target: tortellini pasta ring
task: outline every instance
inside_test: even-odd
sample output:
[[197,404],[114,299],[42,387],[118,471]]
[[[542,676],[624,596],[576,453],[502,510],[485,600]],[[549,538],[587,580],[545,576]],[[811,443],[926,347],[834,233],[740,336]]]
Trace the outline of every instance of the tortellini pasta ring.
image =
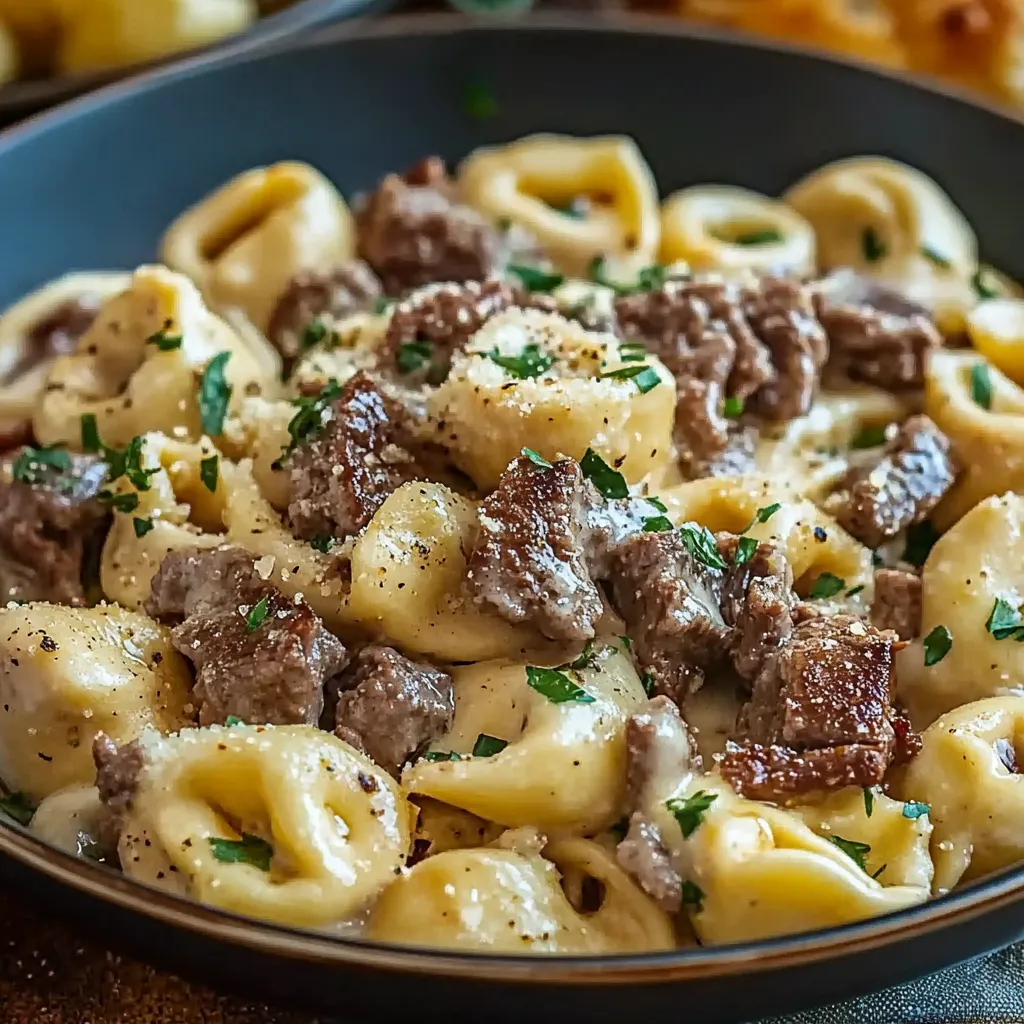
[[[620,136],[581,138],[551,134],[535,134],[506,145],[477,149],[459,166],[458,179],[465,201],[496,222],[506,219],[530,231],[559,267],[568,273],[583,275],[594,257],[607,258],[611,274],[626,277],[656,260],[660,233],[657,192],[654,177],[633,140]],[[582,195],[596,200],[583,218],[569,217],[558,209]]]
[[736,270],[775,271],[809,274],[815,270],[815,234],[810,224],[785,204],[744,188],[722,185],[697,185],[676,192],[663,202],[661,214],[661,262],[685,261],[697,271],[712,270],[728,273]]
[[982,302],[969,313],[966,320],[967,333],[974,348],[995,367],[1018,385],[1024,385],[1024,299],[1013,297],[1003,297]]

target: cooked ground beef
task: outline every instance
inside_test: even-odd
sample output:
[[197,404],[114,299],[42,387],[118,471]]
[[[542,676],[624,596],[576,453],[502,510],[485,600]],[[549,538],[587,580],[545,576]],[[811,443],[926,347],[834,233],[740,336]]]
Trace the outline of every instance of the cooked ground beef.
[[413,661],[392,648],[372,645],[362,648],[340,680],[342,691],[336,713],[336,735],[367,754],[379,765],[396,776],[411,757],[447,730],[454,716],[454,693],[451,677],[428,663]]
[[109,520],[109,511],[96,499],[106,477],[106,465],[96,457],[69,453],[67,470],[42,463],[33,463],[28,469],[28,482],[13,479],[13,470],[24,450],[9,453],[0,464],[0,604],[9,601],[46,601],[63,604],[80,604],[84,603],[83,568],[87,552],[99,546]]
[[342,643],[326,630],[304,599],[287,597],[256,574],[253,555],[239,547],[230,547],[213,550],[183,549],[168,554],[153,580],[146,611],[158,618],[185,620],[172,629],[172,643],[196,668],[195,696],[201,725],[223,724],[230,715],[250,724],[317,724],[322,710],[324,681],[342,668],[348,658]]
[[307,342],[306,331],[319,320],[327,329],[354,313],[372,311],[382,294],[380,282],[368,264],[360,260],[354,260],[328,271],[303,271],[294,276],[279,299],[270,319],[267,335],[289,365],[308,347],[319,339],[315,336]]
[[726,429],[725,447],[713,455],[702,459],[695,459],[691,453],[692,449],[683,452],[681,459],[681,466],[688,478],[693,480],[711,477],[738,476],[756,471],[755,453],[760,434],[758,427],[747,418],[742,422],[730,422]]
[[595,624],[603,609],[601,598],[588,570],[585,559],[583,518],[584,482],[579,465],[573,460],[561,460],[548,467],[537,466],[527,456],[519,456],[504,471],[494,492],[479,507],[479,533],[467,564],[467,590],[477,603],[491,608],[511,623],[529,622],[551,639],[587,639],[595,636]]
[[851,378],[875,384],[892,392],[923,387],[925,359],[930,350],[941,345],[941,336],[924,309],[872,281],[849,270],[843,270],[830,275],[818,284],[815,301],[818,317],[828,336],[831,352],[831,365]]
[[871,609],[871,623],[881,630],[892,630],[903,640],[911,640],[920,635],[922,590],[921,578],[916,574],[894,569],[877,569],[874,576],[875,594]]
[[919,415],[907,420],[896,435],[885,447],[876,465],[859,467],[850,473],[839,488],[847,494],[835,515],[839,523],[854,536],[870,547],[877,547],[910,526],[926,518],[953,484],[957,470],[947,438],[927,416]]
[[287,515],[293,532],[298,538],[336,537],[340,539],[358,533],[392,492],[418,475],[415,462],[405,447],[405,411],[393,400],[381,392],[369,376],[360,372],[345,382],[338,397],[331,405],[326,423],[312,439],[300,444],[289,458],[291,494]]
[[607,579],[612,572],[619,550],[631,538],[644,532],[644,520],[663,515],[661,511],[644,498],[632,497],[621,499],[607,499],[602,496],[591,481],[585,481],[583,497],[584,543],[586,551],[586,560],[592,578],[596,580]]
[[673,915],[680,911],[682,903],[682,879],[673,866],[671,857],[662,842],[660,830],[640,813],[635,813],[630,819],[628,832],[623,840],[617,845],[616,856],[620,867],[635,880],[642,890],[655,901],[664,912]]
[[720,764],[722,774],[741,795],[783,803],[816,792],[856,785],[866,787],[879,784],[898,750],[893,703],[895,638],[850,615],[812,618],[797,625],[789,641],[766,661],[755,683],[752,696],[740,715],[739,732],[743,745],[732,744]]
[[96,784],[100,798],[107,807],[120,814],[130,808],[138,783],[139,777],[145,765],[144,751],[139,741],[135,740],[118,747],[111,738],[100,731],[93,740],[92,753],[96,769]]

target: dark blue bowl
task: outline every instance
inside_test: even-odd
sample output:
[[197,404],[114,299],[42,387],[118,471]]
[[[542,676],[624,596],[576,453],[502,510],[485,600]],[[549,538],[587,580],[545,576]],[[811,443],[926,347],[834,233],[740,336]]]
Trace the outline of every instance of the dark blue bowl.
[[[271,53],[201,59],[97,94],[0,137],[0,305],[70,269],[130,267],[154,258],[161,233],[181,210],[240,170],[286,157],[310,161],[350,194],[432,152],[455,160],[476,146],[544,129],[580,133],[627,132],[641,144],[664,192],[695,182],[725,180],[775,194],[810,169],[847,154],[879,153],[903,159],[931,174],[955,197],[979,232],[987,260],[1024,279],[1024,211],[1019,200],[1024,163],[1024,124],[1010,116],[907,81],[806,53],[642,22],[574,24],[539,18],[520,26],[476,24],[440,16],[350,30],[332,29],[300,45]],[[50,905],[169,965],[270,997],[375,1020],[441,1016],[447,1021],[663,1018],[726,1024],[844,998],[937,969],[1024,937],[1024,870],[1015,869],[923,907],[845,928],[757,944],[632,957],[544,960],[415,951],[326,938],[240,919],[140,887],[100,867],[79,862],[0,826],[0,871]],[[473,119],[462,104],[469,84],[484,84],[496,97],[499,112],[489,120]]]

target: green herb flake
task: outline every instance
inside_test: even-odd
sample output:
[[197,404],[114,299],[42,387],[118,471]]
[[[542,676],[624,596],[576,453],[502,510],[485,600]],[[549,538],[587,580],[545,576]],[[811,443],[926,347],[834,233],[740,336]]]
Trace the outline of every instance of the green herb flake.
[[553,468],[551,463],[538,453],[532,449],[524,447],[521,450],[521,455],[525,457],[533,464],[541,468]]
[[845,580],[827,571],[821,573],[815,581],[809,593],[810,599],[825,599],[833,597],[846,588]]
[[489,757],[498,754],[508,745],[508,741],[485,734],[481,733],[476,740],[472,752],[473,757]]
[[695,913],[701,912],[703,908],[704,892],[697,884],[689,880],[684,880],[682,884],[682,904],[692,907]]
[[400,372],[407,374],[416,372],[422,369],[432,359],[432,343],[426,340],[418,340],[399,345],[396,360]]
[[99,434],[96,416],[92,413],[82,414],[80,421],[81,439],[81,446],[83,451],[89,453],[99,453],[103,447]]
[[609,499],[618,499],[628,497],[628,488],[624,476],[605,462],[592,448],[588,448],[580,462],[580,467],[585,478],[591,481],[602,496]]
[[687,838],[695,832],[702,822],[705,814],[717,798],[718,795],[701,790],[691,796],[684,798],[674,798],[667,801],[666,808],[675,818],[680,828],[683,838]]
[[921,250],[923,256],[936,266],[942,269],[949,269],[953,266],[950,259],[932,246],[925,244]]
[[924,666],[929,667],[941,661],[949,652],[953,642],[950,630],[943,625],[938,625],[932,629],[923,641],[924,657]]
[[115,493],[108,490],[103,490],[98,493],[97,497],[99,501],[118,512],[127,514],[136,510],[139,504],[139,495],[133,492],[121,493]]
[[971,285],[980,299],[985,300],[1001,297],[1003,291],[992,268],[982,265],[972,276]]
[[535,378],[546,372],[555,363],[555,357],[541,349],[539,345],[535,343],[526,344],[519,355],[503,355],[495,349],[486,354],[489,359],[518,379],[530,379]]
[[272,469],[280,469],[284,460],[300,445],[311,440],[323,429],[325,413],[341,393],[341,386],[336,378],[330,378],[318,396],[301,396],[292,402],[298,408],[288,425],[288,431],[291,439],[289,444],[282,452],[281,457],[272,464]]
[[635,342],[630,342],[621,344],[618,350],[618,356],[621,362],[636,362],[646,360],[648,354],[646,349],[642,344]]
[[849,840],[837,835],[831,835],[826,838],[841,850],[855,862],[859,868],[866,871],[866,856],[871,850],[870,845],[856,841]]
[[274,850],[270,843],[258,837],[243,832],[240,840],[232,840],[210,837],[208,841],[215,859],[223,863],[234,863],[247,864],[265,872],[269,872]]
[[103,455],[108,467],[107,479],[111,482],[125,475],[136,490],[147,491],[151,488],[151,477],[158,473],[158,468],[145,469],[142,464],[143,438],[136,435],[123,450],[103,448]]
[[29,446],[22,450],[12,468],[12,474],[15,481],[31,485],[42,483],[47,477],[49,469],[60,473],[66,473],[71,467],[71,456],[66,450],[57,446],[36,448]]
[[489,119],[497,115],[498,111],[497,99],[489,88],[481,82],[470,82],[465,85],[463,95],[463,109],[468,116],[481,120]]
[[154,524],[151,518],[136,518],[132,520],[136,538],[142,538],[154,528]]
[[666,532],[671,531],[674,527],[670,519],[667,516],[661,515],[654,517],[650,517],[643,519],[642,523],[643,527],[643,532]]
[[986,623],[986,630],[997,640],[1004,640],[1012,636],[1022,624],[1019,610],[1001,598],[997,598],[994,603],[993,608]]
[[264,595],[251,609],[246,617],[246,622],[247,632],[251,633],[256,631],[260,627],[267,617],[269,608],[269,595]]
[[36,810],[36,806],[28,795],[22,792],[14,792],[0,798],[0,813],[5,815],[24,827],[29,825]]
[[874,229],[869,226],[863,230],[861,238],[862,246],[862,252],[866,261],[873,264],[884,258],[888,251],[887,247]]
[[375,300],[373,309],[374,315],[381,315],[389,311],[395,300],[385,296],[380,296]]
[[628,653],[632,650],[633,643],[631,639],[626,635],[619,635],[618,639],[619,639],[622,644],[624,651]]
[[585,645],[580,655],[572,661],[557,667],[556,671],[575,670],[581,670],[593,667],[596,663],[597,655],[595,640],[588,640]]
[[757,509],[750,525],[751,527],[756,523],[764,524],[768,522],[777,511],[782,507],[781,503],[776,502],[768,506]]
[[774,228],[747,232],[735,236],[730,239],[733,244],[744,246],[758,246],[781,243],[784,239],[783,234]]
[[642,268],[638,273],[634,291],[651,291],[658,290],[664,287],[667,276],[666,268],[660,264],[655,264]]
[[564,275],[556,272],[550,272],[539,268],[521,264],[510,263],[507,270],[516,275],[526,289],[532,292],[543,293],[549,293],[564,283],[565,279]]
[[219,468],[219,458],[216,454],[215,455],[202,459],[200,463],[200,477],[201,481],[208,491],[212,493],[216,491],[218,482]]
[[744,409],[744,399],[737,396],[728,397],[724,400],[723,411],[725,418],[734,420],[739,418],[742,414]]
[[233,715],[228,715],[225,720],[225,727],[243,726],[245,723],[240,717]]
[[323,320],[318,317],[305,326],[302,331],[299,339],[301,348],[304,350],[311,348],[323,341],[328,336],[328,329]]
[[907,529],[905,549],[901,559],[917,567],[923,566],[934,545],[939,538],[939,534],[933,523],[929,520],[925,520],[911,526]]
[[680,529],[680,534],[689,553],[706,567],[724,570],[728,568],[718,549],[715,537],[706,526],[683,525]]
[[435,762],[458,761],[462,759],[461,755],[453,751],[428,751],[422,755],[422,760],[429,762]]
[[972,399],[977,405],[986,410],[990,410],[992,402],[992,386],[989,365],[985,362],[976,362],[971,366],[970,377]]
[[850,443],[850,449],[861,450],[877,447],[885,444],[887,440],[887,427],[883,425],[875,425],[863,428],[854,436]]
[[930,805],[916,801],[909,801],[903,804],[902,812],[902,816],[909,820],[916,820],[921,817],[930,813]]
[[204,371],[200,383],[198,400],[202,429],[208,436],[218,436],[222,434],[228,406],[233,390],[232,386],[225,377],[225,367],[231,355],[231,352],[222,352],[214,356]]
[[668,508],[661,499],[655,496],[645,496],[644,499],[658,511],[662,513],[668,513]]
[[655,689],[656,679],[653,670],[645,670],[640,676],[640,680],[646,695],[649,697],[653,695]]
[[174,351],[180,349],[184,337],[180,334],[172,334],[170,331],[170,324],[146,338],[146,343],[155,345],[158,350],[162,352]]
[[870,788],[863,788],[863,797],[866,816],[870,819],[872,817],[874,804],[874,791]]
[[326,555],[335,542],[335,538],[330,535],[321,535],[313,538],[310,542],[312,548]]
[[751,559],[759,546],[759,542],[754,538],[744,536],[739,538],[735,555],[733,561],[735,566],[741,566]]
[[595,703],[595,698],[575,683],[564,673],[556,669],[526,666],[527,685],[555,704],[571,702],[584,703]]
[[600,379],[613,379],[623,381],[631,380],[642,394],[648,393],[661,382],[661,378],[653,367],[646,365],[630,365],[602,374]]
[[848,590],[845,596],[848,597],[852,597],[862,592],[865,588],[865,584],[858,584]]

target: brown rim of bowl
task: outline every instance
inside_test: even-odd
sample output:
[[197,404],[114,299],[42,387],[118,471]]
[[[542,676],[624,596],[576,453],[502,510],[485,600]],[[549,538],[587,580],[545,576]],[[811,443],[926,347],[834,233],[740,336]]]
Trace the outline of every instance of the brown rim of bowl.
[[[1024,866],[1013,867],[960,891],[904,911],[837,928],[745,944],[630,955],[587,957],[535,957],[420,949],[335,937],[245,918],[135,882],[109,868],[86,862],[42,843],[24,831],[0,824],[0,854],[79,892],[162,923],[257,952],[329,965],[336,963],[394,971],[443,974],[477,980],[553,984],[643,984],[716,977],[793,967],[876,949],[967,922],[1024,899]],[[115,83],[0,133],[0,158],[3,150],[89,110],[195,75],[224,63],[248,62],[281,49],[330,44],[341,39],[483,31],[515,31],[522,22],[492,22],[449,13],[397,16],[378,23],[355,21],[320,29],[307,36],[235,53],[204,54]],[[823,63],[837,63],[981,110],[1024,127],[1023,113],[994,104],[958,88],[806,46],[765,40],[659,16],[607,15],[587,20],[559,14],[532,14],[528,27],[560,31],[670,35],[745,48],[795,54]]]

